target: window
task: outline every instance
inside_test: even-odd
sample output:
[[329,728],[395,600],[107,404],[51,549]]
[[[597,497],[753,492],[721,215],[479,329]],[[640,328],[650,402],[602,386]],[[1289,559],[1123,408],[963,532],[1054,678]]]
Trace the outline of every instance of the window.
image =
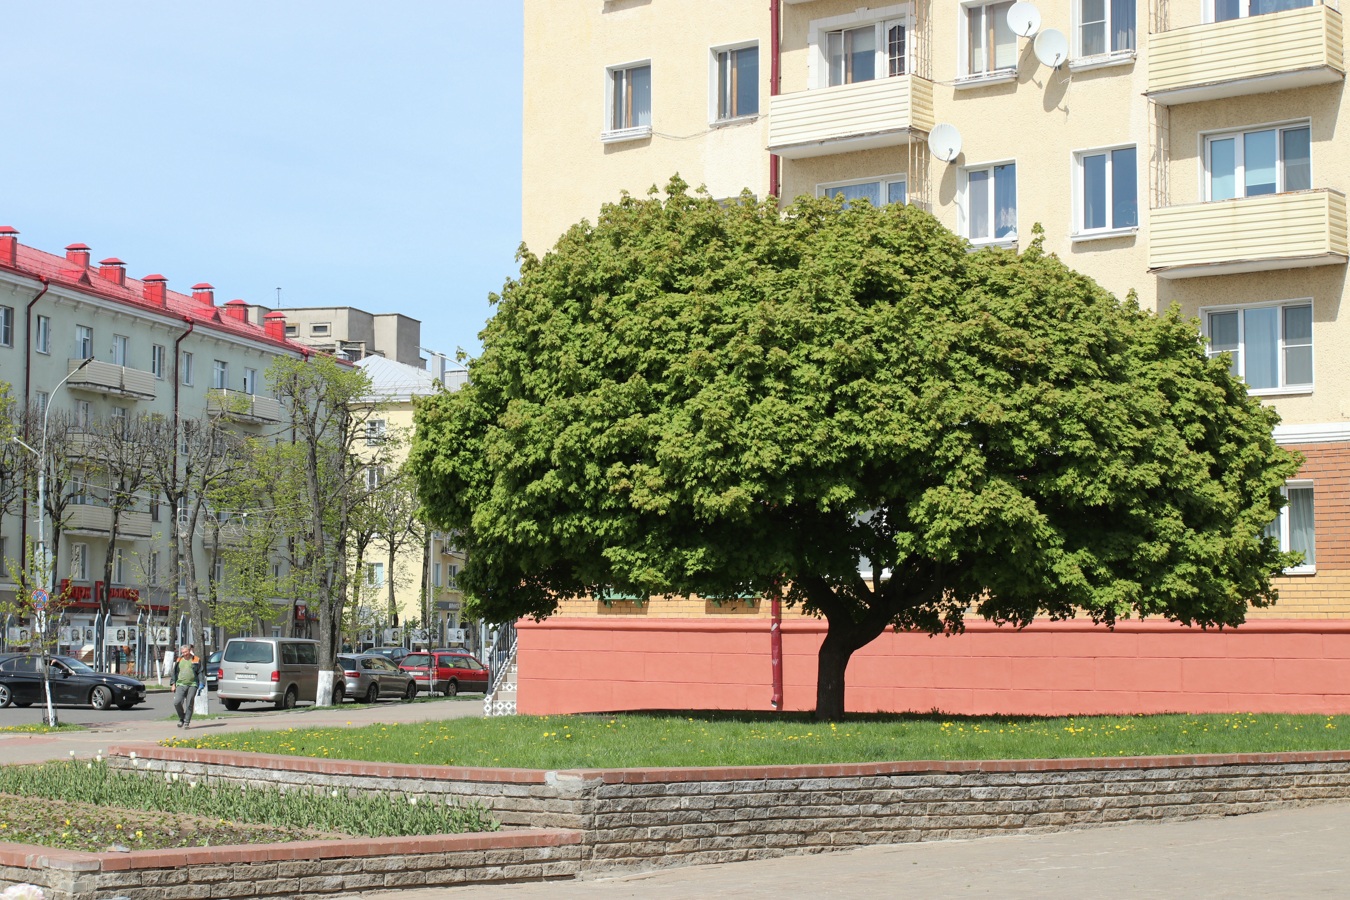
[[1212,201],[1311,189],[1310,144],[1310,126],[1306,124],[1208,136],[1206,140],[1207,199]]
[[622,132],[643,129],[645,133],[650,133],[651,121],[651,68],[649,63],[622,68],[614,68],[609,71],[609,106],[608,127],[611,132]]
[[437,562],[433,564],[433,585],[437,587],[442,586],[442,563]]
[[1315,551],[1314,488],[1310,482],[1289,482],[1282,491],[1289,502],[1281,509],[1278,518],[1267,526],[1266,535],[1278,540],[1281,551],[1303,553],[1302,563],[1284,570],[1288,574],[1310,574],[1315,571],[1316,559]]
[[253,395],[257,393],[257,370],[253,368],[245,368],[243,375],[243,392],[247,394]]
[[453,590],[458,589],[458,578],[459,566],[456,564],[450,564],[448,567],[448,575],[447,586]]
[[828,66],[828,86],[834,86],[856,83],[905,74],[907,70],[907,30],[903,21],[887,21],[830,31],[823,34],[823,49]]
[[224,580],[224,561],[222,557],[217,556],[213,562],[211,576],[212,581],[217,584],[221,584]]
[[166,349],[163,345],[152,345],[151,362],[151,370],[153,375],[158,379],[162,380],[165,376],[165,371]]
[[124,366],[128,364],[129,337],[121,335],[114,335],[113,339],[112,360],[115,365]]
[[1107,232],[1138,228],[1136,148],[1132,146],[1109,150],[1087,151],[1075,155],[1076,169],[1077,219],[1075,226],[1075,233]]
[[1212,21],[1225,21],[1245,17],[1285,11],[1295,9],[1309,7],[1314,4],[1314,0],[1212,0]]
[[1135,50],[1135,0],[1078,0],[1076,10],[1078,15],[1076,56],[1088,57],[1131,52]]
[[73,543],[71,547],[70,572],[70,579],[78,581],[84,581],[88,579],[88,545],[83,543]]
[[310,332],[311,336],[328,336],[330,333],[330,323],[315,323],[310,325]]
[[866,199],[874,206],[895,203],[906,203],[906,177],[901,175],[876,180],[817,185],[817,196],[843,197],[846,206],[855,200]]
[[366,483],[368,490],[375,491],[384,480],[385,472],[384,467],[374,466],[366,468]]
[[290,324],[285,326],[285,333],[286,337],[297,337],[299,332],[298,325]]
[[75,425],[81,429],[88,430],[92,420],[92,405],[90,401],[84,400],[77,400],[75,404]]
[[1017,241],[1017,229],[1016,166],[1011,162],[963,170],[965,194],[962,207],[964,235],[973,242]]
[[384,583],[384,563],[369,563],[366,568],[367,584],[372,587],[381,587]]
[[1244,380],[1250,391],[1295,390],[1310,390],[1313,382],[1312,311],[1311,301],[1300,302],[1207,311],[1205,319],[1210,344],[1208,352],[1211,357],[1227,352],[1232,356],[1231,373]]
[[127,580],[126,577],[126,555],[123,549],[119,548],[115,550],[113,564],[113,583],[118,584],[125,584]]
[[376,446],[380,444],[384,441],[386,432],[386,424],[384,420],[373,419],[366,422],[366,435],[365,442],[367,446]]
[[37,352],[46,354],[50,353],[51,327],[50,317],[39,314],[37,317],[34,347]]
[[758,45],[715,51],[717,82],[716,119],[720,121],[758,115]]
[[970,76],[989,74],[1001,71],[1015,70],[1017,63],[1017,38],[1007,23],[1007,13],[1013,4],[1012,0],[1001,0],[1001,2],[968,5],[964,9],[966,20],[965,63],[965,75]]
[[7,550],[7,542],[8,538],[0,535],[0,577],[9,577],[9,570],[6,552]]
[[34,404],[38,414],[43,415],[45,414],[48,406],[49,396],[47,392],[39,391],[35,391],[34,400]]
[[110,423],[113,429],[113,433],[124,439],[128,437],[129,433],[129,427],[128,410],[124,407],[119,407],[113,406],[110,411]]
[[74,354],[75,358],[86,359],[93,356],[93,331],[91,327],[76,324]]
[[161,521],[161,507],[159,498],[156,494],[149,499],[149,512],[151,521],[156,523]]
[[182,352],[180,360],[180,379],[182,384],[187,385],[192,385],[193,381],[193,354],[190,352]]
[[223,390],[228,388],[228,365],[225,361],[214,360],[213,365],[213,376],[212,385],[214,389]]
[[14,311],[12,307],[6,306],[0,306],[0,346],[13,347],[13,337]]
[[160,551],[154,550],[149,553],[147,568],[147,581],[150,586],[156,585],[159,568]]

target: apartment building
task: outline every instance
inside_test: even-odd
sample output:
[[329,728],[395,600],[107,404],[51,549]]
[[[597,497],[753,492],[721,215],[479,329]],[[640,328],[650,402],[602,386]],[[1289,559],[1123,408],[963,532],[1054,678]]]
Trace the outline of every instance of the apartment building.
[[[210,417],[246,434],[264,435],[280,431],[285,416],[265,380],[268,367],[279,356],[299,357],[310,351],[286,338],[284,315],[273,313],[260,325],[249,322],[244,300],[217,304],[213,285],[198,282],[188,294],[171,290],[162,274],[131,278],[123,261],[112,257],[91,264],[92,249],[73,243],[60,256],[21,244],[16,229],[0,226],[0,375],[18,409],[63,410],[65,417],[46,415],[44,420],[62,419],[73,427],[62,442],[46,444],[49,429],[37,428],[31,452],[68,453],[74,480],[88,479],[65,511],[58,544],[52,546],[53,584],[65,613],[60,632],[63,650],[86,650],[105,633],[107,642],[143,650],[147,644],[172,642],[170,614],[169,558],[179,517],[149,490],[138,491],[113,536],[109,486],[80,466],[91,452],[93,433],[147,413],[186,419]],[[0,617],[5,620],[3,638],[12,645],[28,628],[27,591],[40,583],[33,553],[39,534],[36,492],[15,486],[0,520]],[[214,555],[198,535],[193,549],[201,582],[220,575]],[[241,535],[243,516],[217,510],[218,541],[228,542]],[[112,613],[105,630],[95,633],[101,595]],[[104,562],[110,539],[114,541],[112,582],[104,584]],[[277,629],[283,628],[291,607],[278,604]]]
[[[464,558],[447,533],[409,522],[410,527],[392,540],[378,536],[366,550],[363,560],[366,576],[361,595],[372,609],[396,609],[399,622],[417,618],[430,633],[427,642],[437,646],[463,642],[461,615],[464,599],[457,580]],[[415,398],[431,395],[444,388],[446,382],[428,370],[373,355],[355,363],[369,376],[371,396],[380,406],[379,414],[367,422],[367,434],[361,451],[371,455],[390,447],[383,465],[371,467],[367,472],[368,483],[374,491],[406,461],[414,426]],[[379,628],[371,628],[368,643],[384,643],[382,629],[396,625],[386,617],[378,617]],[[459,380],[450,389],[460,386]]]
[[[1330,636],[1350,626],[1350,315],[1346,310],[1348,145],[1336,132],[1348,119],[1342,14],[1334,4],[1303,0],[971,0],[860,3],[856,0],[685,0],[679,4],[634,0],[525,0],[524,235],[532,251],[543,253],[567,227],[627,192],[640,195],[676,173],[716,197],[829,195],[922,206],[976,247],[1024,248],[1039,223],[1048,250],[1122,297],[1132,290],[1149,309],[1178,304],[1256,394],[1282,414],[1277,440],[1306,454],[1305,468],[1288,486],[1289,504],[1274,529],[1285,548],[1302,551],[1305,562],[1281,579],[1279,606],[1251,612],[1246,652],[1285,658],[1288,635]],[[854,693],[860,708],[977,709],[979,691],[1022,691],[1006,711],[1225,707],[1214,681],[1197,697],[1195,682],[1163,675],[1215,650],[1161,625],[1157,635],[1172,638],[1148,677],[1126,675],[1128,697],[1104,706],[1086,679],[1060,668],[1063,658],[1098,659],[1063,628],[1058,651],[1042,658],[999,631],[988,683],[958,689],[930,672],[897,694],[893,672],[878,663],[874,686]],[[1320,704],[1306,698],[1326,693],[1324,680],[1268,686],[1269,708],[1350,709],[1350,693]],[[651,606],[629,609],[567,607],[564,615],[715,617],[726,610]],[[536,684],[537,706],[522,682],[521,709],[583,708],[546,680]],[[568,644],[546,626],[522,629],[522,652],[565,653]],[[1047,685],[1005,677],[1019,665],[1038,669],[1078,699],[1051,700]],[[896,635],[864,653],[934,656]],[[651,706],[658,688],[649,681],[634,689],[633,704]],[[610,688],[597,688],[597,709],[623,705]],[[615,647],[642,642],[615,623]],[[748,641],[759,640],[754,626],[736,626]],[[1260,708],[1250,697],[1233,708]]]

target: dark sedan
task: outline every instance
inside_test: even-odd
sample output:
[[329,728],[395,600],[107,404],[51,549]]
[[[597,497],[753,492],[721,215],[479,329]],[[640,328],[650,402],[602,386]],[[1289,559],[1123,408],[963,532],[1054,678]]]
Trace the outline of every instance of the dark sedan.
[[[72,657],[58,656],[48,659],[52,703],[62,705],[88,705],[104,711],[114,705],[127,710],[145,700],[145,685],[132,677],[99,672]],[[23,707],[46,702],[43,684],[42,662],[39,656],[23,655],[0,660],[0,710],[11,705]]]

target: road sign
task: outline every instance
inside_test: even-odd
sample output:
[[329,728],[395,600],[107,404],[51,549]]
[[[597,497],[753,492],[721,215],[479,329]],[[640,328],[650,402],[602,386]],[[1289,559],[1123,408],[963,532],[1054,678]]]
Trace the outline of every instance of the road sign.
[[49,598],[46,590],[39,588],[32,590],[31,597],[32,603],[35,611],[40,611],[44,610]]

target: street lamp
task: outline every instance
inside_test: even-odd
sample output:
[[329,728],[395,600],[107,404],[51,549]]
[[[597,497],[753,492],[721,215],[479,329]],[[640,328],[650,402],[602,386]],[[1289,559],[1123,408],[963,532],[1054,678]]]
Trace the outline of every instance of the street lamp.
[[[38,464],[38,556],[41,585],[43,590],[51,590],[52,570],[51,556],[46,536],[46,522],[45,518],[47,438],[51,402],[57,392],[77,373],[93,362],[93,356],[84,359],[62,379],[50,393],[44,408],[40,450],[35,450],[15,435],[12,440],[37,457]],[[51,698],[49,674],[46,662],[45,627],[39,630],[43,638],[39,642],[47,707],[46,724],[53,727],[58,724]]]

